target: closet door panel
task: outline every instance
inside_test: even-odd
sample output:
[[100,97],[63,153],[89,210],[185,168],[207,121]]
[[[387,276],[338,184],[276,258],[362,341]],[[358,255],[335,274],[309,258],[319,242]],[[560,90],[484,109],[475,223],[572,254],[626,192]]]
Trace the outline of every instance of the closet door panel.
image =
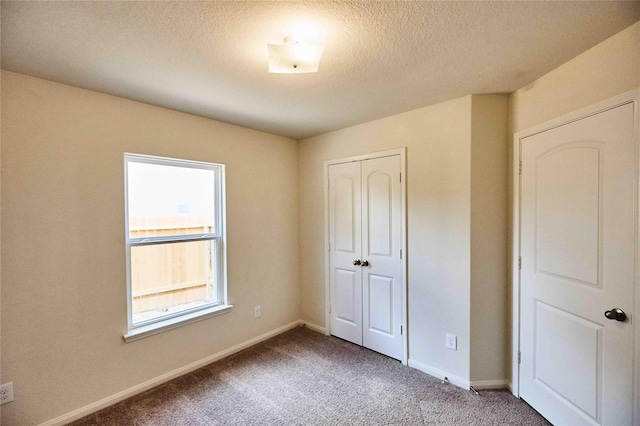
[[363,264],[362,269],[363,291],[363,346],[397,359],[402,358],[402,340],[401,336],[402,314],[402,289],[403,275],[401,254],[402,240],[402,219],[400,169],[400,156],[392,156],[362,161],[362,234]]
[[361,259],[362,252],[361,247],[361,178],[360,163],[355,162],[333,165],[329,167],[329,225],[330,256],[331,334],[356,344],[362,345],[362,268],[353,262]]

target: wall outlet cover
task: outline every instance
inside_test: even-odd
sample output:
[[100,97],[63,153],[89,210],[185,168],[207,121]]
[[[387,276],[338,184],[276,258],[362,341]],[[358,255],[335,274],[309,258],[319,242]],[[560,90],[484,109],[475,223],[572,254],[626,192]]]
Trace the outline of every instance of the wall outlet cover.
[[0,405],[2,405],[10,402],[14,400],[13,393],[13,382],[8,382],[10,383],[2,384],[0,387]]
[[254,309],[254,317],[257,318],[261,317],[261,306],[255,306]]
[[447,332],[446,337],[446,347],[453,350],[457,350],[457,336],[452,334],[448,334]]

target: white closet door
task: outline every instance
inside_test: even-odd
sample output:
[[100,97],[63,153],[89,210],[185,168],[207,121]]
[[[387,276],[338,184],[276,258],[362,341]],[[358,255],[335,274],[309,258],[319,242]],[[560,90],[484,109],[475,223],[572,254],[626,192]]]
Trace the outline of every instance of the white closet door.
[[362,162],[362,221],[363,276],[363,346],[397,359],[402,358],[402,341],[401,337],[403,264],[400,255],[402,240],[401,230],[402,222],[400,171],[400,160],[398,156],[367,160]]
[[331,314],[331,334],[356,344],[362,345],[362,268],[358,265],[354,265],[354,261],[361,259],[361,174],[359,161],[334,165],[329,166],[330,274]]
[[[522,139],[521,216],[521,343],[520,396],[554,424],[631,425],[633,410],[633,383],[634,325],[630,318],[634,309],[635,157],[633,104],[627,104]],[[610,312],[613,308],[620,308],[630,317],[618,322]]]
[[400,155],[343,163],[329,166],[330,274],[331,312],[331,334],[397,359],[402,359],[403,277],[403,263],[401,258],[402,236],[402,214],[400,172]]

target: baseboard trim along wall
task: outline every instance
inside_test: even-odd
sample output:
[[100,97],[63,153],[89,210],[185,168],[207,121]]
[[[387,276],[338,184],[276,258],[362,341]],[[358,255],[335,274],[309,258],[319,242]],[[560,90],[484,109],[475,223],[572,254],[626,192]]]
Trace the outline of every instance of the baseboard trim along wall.
[[304,324],[303,325],[312,330],[322,334],[327,335],[327,331],[325,327],[322,327],[313,323],[306,321],[300,321]]
[[197,361],[164,374],[100,400],[58,417],[38,425],[41,426],[47,426],[62,425],[81,418],[128,398],[171,380],[238,352],[249,347],[299,326],[303,325],[315,331],[323,333],[324,328],[301,320],[298,320],[229,348]]
[[471,384],[469,381],[439,369],[414,360],[410,359],[408,361],[408,366],[414,368],[439,379],[442,380],[446,377],[449,382],[454,385],[464,389],[469,390]]
[[475,381],[471,381],[470,384],[475,390],[480,390],[503,389],[510,389],[511,387],[509,380],[505,379],[500,380],[493,380]]
[[505,389],[511,389],[511,384],[508,379],[476,381],[469,381],[439,369],[411,359],[408,362],[409,367],[417,369],[425,373],[442,380],[446,377],[450,383],[461,388],[468,390],[472,387],[476,390]]

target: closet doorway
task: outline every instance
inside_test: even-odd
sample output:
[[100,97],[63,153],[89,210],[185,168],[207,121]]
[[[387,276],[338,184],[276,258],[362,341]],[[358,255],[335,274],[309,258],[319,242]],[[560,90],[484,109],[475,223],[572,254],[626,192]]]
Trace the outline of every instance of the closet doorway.
[[328,297],[327,315],[330,334],[407,363],[406,300],[406,195],[404,177],[404,148],[367,155],[325,162],[326,197],[325,195],[327,260],[326,280]]

